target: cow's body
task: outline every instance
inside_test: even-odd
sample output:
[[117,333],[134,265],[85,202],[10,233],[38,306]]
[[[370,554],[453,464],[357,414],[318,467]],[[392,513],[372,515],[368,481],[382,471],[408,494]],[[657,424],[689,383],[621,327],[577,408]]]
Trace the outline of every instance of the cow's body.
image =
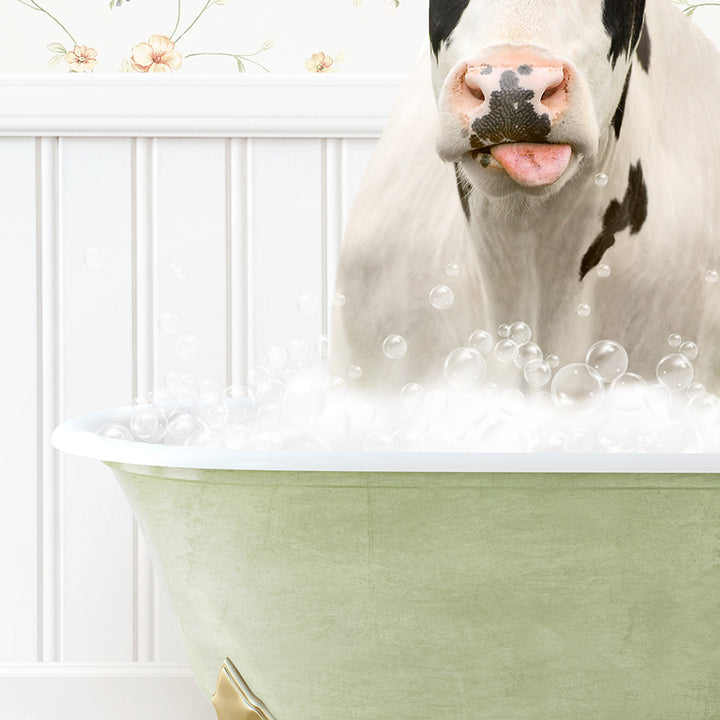
[[[631,369],[652,380],[658,360],[670,351],[666,338],[676,332],[700,345],[695,378],[716,388],[720,353],[720,286],[705,281],[706,270],[720,269],[720,57],[709,41],[666,0],[647,0],[643,42],[633,47],[624,59],[631,74],[619,120],[617,106],[624,78],[615,79],[599,94],[611,121],[594,129],[597,145],[584,154],[571,178],[556,192],[534,195],[532,191],[493,197],[469,186],[450,161],[440,159],[436,147],[441,120],[436,100],[442,79],[432,56],[420,62],[401,94],[351,211],[336,284],[347,303],[335,313],[331,352],[332,372],[344,376],[352,363],[363,367],[363,381],[375,385],[396,385],[441,376],[444,358],[478,328],[494,332],[500,323],[526,321],[544,352],[558,354],[563,364],[582,360],[589,345],[606,337],[621,342],[629,352]],[[395,333],[406,337],[409,351],[401,360],[386,359],[381,348],[385,336]],[[427,301],[430,288],[446,283],[456,294],[453,307],[438,311]],[[444,274],[448,262],[460,265],[456,278]],[[609,278],[597,275],[599,263],[611,266]],[[609,176],[605,186],[594,183],[597,172]],[[577,314],[580,303],[591,307],[587,318]],[[458,196],[458,189],[469,194],[464,208]],[[430,76],[435,73],[435,97]]]

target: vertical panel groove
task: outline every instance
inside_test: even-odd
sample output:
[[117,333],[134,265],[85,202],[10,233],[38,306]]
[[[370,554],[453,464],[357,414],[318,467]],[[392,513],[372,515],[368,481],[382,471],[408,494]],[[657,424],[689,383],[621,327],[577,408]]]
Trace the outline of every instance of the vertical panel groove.
[[58,454],[50,445],[50,436],[61,417],[61,392],[62,362],[60,336],[60,280],[59,153],[59,138],[42,138],[37,142],[38,258],[39,318],[38,358],[39,476],[38,501],[39,529],[39,610],[38,652],[40,661],[60,661],[62,652],[61,631],[61,506],[61,461]]
[[[154,378],[155,361],[154,324],[155,290],[154,273],[155,269],[156,221],[156,143],[154,139],[135,138],[132,145],[132,173],[133,193],[132,204],[133,224],[132,255],[133,392],[135,397],[145,397],[151,392]],[[137,522],[133,518],[133,661],[154,661],[156,619],[154,577],[151,563],[138,529]]]
[[244,148],[243,163],[243,208],[244,216],[243,231],[244,291],[241,299],[244,310],[244,322],[245,342],[244,365],[242,375],[242,384],[246,382],[248,369],[254,364],[254,355],[255,351],[254,342],[255,331],[254,324],[254,301],[255,285],[253,277],[254,253],[254,204],[253,181],[254,176],[253,167],[253,151],[254,145],[251,138],[244,138],[243,143]]
[[322,243],[322,300],[323,306],[322,325],[324,334],[328,334],[331,321],[331,298],[334,286],[340,245],[342,240],[344,209],[346,198],[346,182],[345,173],[347,149],[345,140],[333,138],[322,140],[322,220],[323,224]]

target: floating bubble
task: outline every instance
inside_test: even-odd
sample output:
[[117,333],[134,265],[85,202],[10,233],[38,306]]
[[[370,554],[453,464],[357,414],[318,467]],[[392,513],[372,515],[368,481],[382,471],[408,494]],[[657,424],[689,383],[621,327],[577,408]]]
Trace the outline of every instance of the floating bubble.
[[105,254],[100,248],[94,247],[88,247],[85,251],[83,256],[86,266],[92,270],[98,270],[104,265],[105,259]]
[[693,360],[697,358],[699,351],[698,346],[694,342],[686,341],[682,343],[679,349],[680,353],[689,360]]
[[289,353],[285,347],[278,345],[271,345],[265,352],[263,359],[263,365],[274,375],[280,375],[286,366],[289,358]]
[[647,385],[646,381],[640,376],[636,374],[625,372],[618,376],[612,383],[610,391],[611,400],[615,406],[622,411],[631,412],[638,410],[643,406]]
[[281,416],[281,411],[279,406],[274,403],[268,402],[262,404],[257,408],[256,417],[258,423],[266,428],[270,428],[278,424]]
[[525,322],[517,321],[511,324],[507,337],[513,341],[516,345],[521,346],[524,344],[529,342],[532,336],[532,332],[529,326]]
[[206,449],[224,449],[224,443],[221,436],[214,432],[205,428],[199,428],[190,434],[185,441],[185,446]]
[[332,298],[331,302],[334,307],[339,307],[344,306],[346,302],[346,298],[344,294],[340,293],[335,293]]
[[195,422],[192,415],[185,411],[180,411],[169,416],[167,423],[166,437],[168,441],[175,442],[183,442],[196,428]]
[[469,346],[485,355],[489,353],[492,350],[494,342],[493,337],[487,332],[483,330],[477,330],[471,334],[468,342]]
[[291,340],[288,344],[288,353],[291,360],[297,363],[308,359],[310,351],[307,344],[300,340]]
[[664,413],[669,410],[672,403],[672,396],[670,392],[664,385],[655,384],[647,387],[645,394],[644,400],[646,407],[654,413]]
[[656,368],[656,375],[658,382],[671,391],[677,391],[686,389],[693,380],[694,372],[693,366],[689,359],[683,355],[678,353],[674,353],[666,356],[659,361]]
[[624,348],[617,342],[610,340],[603,340],[593,344],[587,352],[585,360],[586,364],[605,382],[611,382],[624,373],[628,367],[628,355]]
[[551,393],[556,406],[567,412],[581,414],[592,411],[601,404],[603,397],[603,382],[595,372],[585,364],[575,363],[564,366],[558,371],[553,379],[551,386]]
[[541,387],[545,385],[549,382],[552,375],[552,370],[548,362],[541,359],[537,359],[527,362],[523,369],[523,374],[527,383],[533,387]]
[[448,263],[446,266],[445,271],[447,275],[453,277],[458,275],[460,271],[459,265],[455,263]]
[[553,369],[558,367],[560,363],[560,359],[558,355],[554,354],[548,354],[545,359],[549,367]]
[[689,399],[691,399],[706,392],[705,386],[701,383],[697,382],[692,382],[687,388],[686,392]]
[[486,363],[482,354],[473,348],[461,347],[452,351],[447,357],[444,364],[444,373],[447,380],[452,386],[464,390],[471,390],[479,387],[486,374]]
[[498,326],[497,333],[500,338],[508,338],[510,334],[510,325],[502,324]]
[[602,172],[596,174],[594,178],[594,182],[596,186],[601,187],[606,186],[608,182],[608,175]]
[[176,346],[178,354],[185,359],[192,359],[196,358],[199,352],[200,342],[196,336],[191,334],[184,334],[178,340]]
[[[543,356],[542,351],[538,345],[532,342],[525,342],[518,347],[518,350],[514,358],[514,363],[518,369],[523,370],[529,362],[538,360],[542,362]],[[513,340],[512,335],[509,339]]]
[[164,417],[154,408],[150,406],[141,406],[134,410],[130,419],[129,426],[132,433],[137,439],[147,442],[157,442],[164,436],[166,425]]
[[315,340],[315,349],[317,353],[321,359],[326,359],[328,356],[329,343],[327,335],[323,334],[317,336]]
[[163,334],[172,335],[179,331],[180,323],[178,316],[172,313],[164,313],[159,317],[158,324],[159,329]]
[[513,341],[508,338],[499,340],[494,349],[494,354],[498,361],[507,364],[513,362],[518,352],[518,346]]
[[716,425],[720,420],[720,399],[713,394],[705,392],[694,397],[688,402],[687,409],[687,416],[692,422],[705,427]]
[[175,261],[170,264],[170,269],[174,277],[179,280],[186,280],[186,272],[184,267],[180,262]]
[[445,310],[452,306],[454,302],[454,294],[452,290],[445,285],[437,285],[430,290],[429,297],[430,304],[435,308],[441,310]]
[[585,304],[579,304],[577,307],[577,314],[581,317],[588,317],[591,313],[591,309],[589,305]]
[[600,264],[596,270],[597,275],[602,278],[606,278],[610,276],[611,272],[611,267],[607,264]]
[[99,435],[113,439],[131,441],[133,440],[133,434],[129,428],[119,423],[110,422],[103,425],[96,431]]
[[361,367],[357,365],[351,365],[348,370],[348,376],[352,379],[358,379],[362,376],[363,372]]
[[682,338],[678,333],[673,333],[668,336],[668,344],[672,347],[679,347],[682,342]]
[[263,394],[263,392],[267,390],[273,378],[267,368],[260,366],[255,366],[248,371],[247,378],[249,388],[256,394]]
[[514,416],[522,415],[526,407],[526,402],[523,393],[515,388],[511,388],[502,392],[499,397],[498,405],[500,410],[507,415]]
[[308,316],[312,316],[318,313],[320,305],[319,299],[314,295],[310,293],[301,293],[297,299],[297,307],[301,314]]
[[405,356],[407,349],[407,342],[401,335],[390,335],[384,339],[382,349],[385,356],[391,359],[399,359]]
[[718,271],[712,269],[705,272],[705,278],[706,282],[710,284],[714,284],[718,282],[719,277]]
[[423,400],[425,392],[422,386],[416,383],[408,383],[401,389],[400,394],[401,400],[404,406],[411,409],[419,407]]
[[325,386],[328,397],[339,398],[344,397],[347,392],[348,385],[344,378],[337,376],[332,376],[327,382]]

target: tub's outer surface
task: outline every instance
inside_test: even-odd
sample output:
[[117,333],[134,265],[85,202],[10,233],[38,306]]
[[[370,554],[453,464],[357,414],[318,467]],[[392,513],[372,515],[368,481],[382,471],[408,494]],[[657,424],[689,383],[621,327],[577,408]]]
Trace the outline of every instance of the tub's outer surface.
[[464,720],[708,720],[720,717],[720,475],[401,473],[367,473],[163,469],[110,463],[129,499],[169,587],[194,671],[204,692],[210,696],[224,658],[229,655],[253,691],[278,720],[410,720],[448,716]]

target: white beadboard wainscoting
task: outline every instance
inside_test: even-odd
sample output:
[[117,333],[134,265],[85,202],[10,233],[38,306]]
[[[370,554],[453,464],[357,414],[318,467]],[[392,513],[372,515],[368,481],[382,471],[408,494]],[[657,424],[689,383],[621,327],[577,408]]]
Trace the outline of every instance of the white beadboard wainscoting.
[[[126,404],[160,384],[166,370],[181,370],[229,384],[240,383],[266,346],[327,333],[336,264],[345,216],[402,80],[399,76],[127,77],[0,75],[0,282],[2,414],[0,418],[0,713],[2,720],[86,719],[201,720],[215,717],[212,708],[200,695],[187,669],[172,611],[155,574],[127,505],[109,470],[99,463],[57,454],[49,445],[50,432],[63,419],[100,408]],[[199,353],[193,361],[180,357],[175,344],[183,333],[199,337]],[[321,310],[311,317],[299,313],[296,304],[300,293],[312,293],[321,299]],[[179,317],[180,331],[170,336],[160,330],[157,319],[167,312]]]

